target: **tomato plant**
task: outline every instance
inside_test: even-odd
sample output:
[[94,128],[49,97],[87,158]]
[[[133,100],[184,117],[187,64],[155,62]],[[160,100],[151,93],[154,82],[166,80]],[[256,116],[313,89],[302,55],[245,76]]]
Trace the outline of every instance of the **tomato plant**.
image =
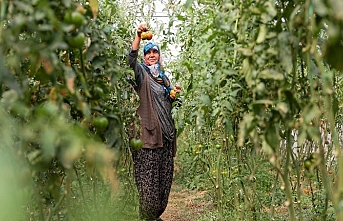
[[[301,203],[293,201],[295,194],[299,200],[302,194],[301,187],[302,179],[311,183],[316,179],[316,187],[330,192],[332,187],[330,183],[320,184],[326,179],[327,169],[331,164],[337,165],[341,160],[341,156],[334,157],[334,146],[327,142],[327,135],[333,133],[337,143],[340,129],[334,126],[341,120],[340,111],[337,105],[342,98],[334,87],[341,81],[341,68],[336,56],[330,57],[325,51],[331,51],[331,43],[341,48],[336,39],[342,39],[342,21],[337,21],[337,11],[331,11],[323,1],[216,1],[187,1],[182,8],[170,7],[169,12],[175,16],[173,21],[181,23],[175,36],[182,49],[173,71],[178,81],[182,82],[186,92],[182,108],[176,112],[177,122],[187,134],[185,143],[210,143],[220,138],[230,142],[230,151],[218,151],[217,158],[206,158],[208,153],[184,158],[181,165],[190,165],[184,171],[186,179],[190,168],[196,167],[195,171],[199,171],[198,183],[211,187],[216,190],[211,196],[216,199],[217,204],[218,220],[235,220],[255,219],[257,211],[262,210],[261,199],[265,199],[261,186],[250,183],[252,177],[260,176],[259,171],[265,161],[271,163],[267,167],[268,175],[275,175],[274,184],[272,201],[265,200],[263,205],[271,205],[271,211],[279,209],[273,206],[279,183],[285,200],[290,204],[286,206],[290,214],[285,214],[287,220],[306,219],[295,211],[301,210]],[[337,195],[325,195],[326,200],[313,201],[313,205],[323,205],[320,213],[325,214],[331,202],[338,217],[343,216],[338,207]],[[217,172],[222,168],[238,168],[238,177],[229,172],[229,180],[237,180],[226,183],[226,178],[207,179],[213,166]],[[220,194],[221,189],[230,190],[237,203],[225,204],[225,195]],[[280,215],[272,212],[270,216],[263,219],[273,219]],[[316,157],[305,161],[315,151]],[[234,208],[237,213],[225,213]],[[332,24],[331,28],[325,27],[326,22]],[[332,3],[333,7],[342,8],[335,3]],[[225,159],[217,166],[218,159]],[[215,3],[222,7],[213,7]],[[304,167],[300,166],[304,161]],[[328,199],[334,200],[328,203]]]
[[[133,109],[121,105],[122,93],[131,96],[132,87],[130,82],[126,81],[127,71],[123,58],[129,47],[129,28],[128,19],[121,19],[119,12],[114,22],[111,11],[120,9],[118,2],[80,1],[66,0],[58,4],[52,1],[15,0],[8,2],[1,2],[0,55],[1,82],[0,95],[1,118],[11,119],[10,126],[13,130],[0,134],[1,140],[15,144],[10,147],[2,143],[0,148],[18,152],[17,159],[27,163],[28,173],[17,173],[17,177],[31,175],[24,189],[34,185],[34,190],[25,193],[39,193],[31,195],[32,201],[22,219],[48,220],[64,218],[71,219],[77,214],[77,209],[70,213],[70,208],[76,208],[80,205],[87,207],[88,202],[100,200],[101,192],[108,188],[115,192],[116,174],[103,171],[114,169],[112,165],[117,165],[121,155],[122,145],[125,141],[123,126],[127,116],[132,116]],[[91,219],[92,209],[85,213],[80,213],[80,219]],[[93,122],[93,116],[106,116],[106,118],[97,118]],[[91,198],[89,192],[98,193]],[[56,207],[53,211],[47,212],[51,207]],[[104,183],[96,186],[95,182]],[[109,24],[110,19],[115,23]],[[37,214],[36,209],[42,212]],[[14,135],[16,131],[20,136]],[[102,206],[97,205],[97,210]],[[118,83],[124,74],[124,78]],[[4,128],[2,120],[0,124]],[[17,139],[16,143],[11,139]],[[76,201],[72,203],[74,196]]]

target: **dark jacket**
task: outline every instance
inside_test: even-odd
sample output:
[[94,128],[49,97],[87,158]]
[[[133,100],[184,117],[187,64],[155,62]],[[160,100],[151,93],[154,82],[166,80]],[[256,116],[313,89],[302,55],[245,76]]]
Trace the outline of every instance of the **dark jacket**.
[[155,106],[152,98],[150,86],[150,80],[151,80],[146,71],[142,68],[144,76],[142,83],[138,91],[138,94],[140,98],[140,105],[137,111],[140,117],[141,126],[142,132],[142,136],[141,138],[143,142],[143,147],[148,148],[154,148],[163,147],[162,132],[160,124],[158,118]]

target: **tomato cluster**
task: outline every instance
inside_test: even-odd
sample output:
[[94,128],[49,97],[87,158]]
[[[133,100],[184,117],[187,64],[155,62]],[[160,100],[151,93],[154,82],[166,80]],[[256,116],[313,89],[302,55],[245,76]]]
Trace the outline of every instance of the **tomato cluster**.
[[151,40],[153,36],[152,32],[148,31],[149,32],[142,32],[141,35],[141,39],[144,40]]
[[69,36],[67,37],[67,41],[68,45],[72,48],[77,48],[79,49],[83,47],[85,42],[85,34],[79,30],[82,26],[84,24],[85,20],[84,16],[85,10],[82,6],[81,6],[76,9],[76,10],[71,12],[67,12],[64,16],[64,22],[69,25],[72,25],[73,29]]
[[179,98],[179,93],[178,93],[181,89],[182,88],[178,85],[177,85],[175,86],[174,86],[170,92],[170,97],[173,99],[177,98],[178,96]]

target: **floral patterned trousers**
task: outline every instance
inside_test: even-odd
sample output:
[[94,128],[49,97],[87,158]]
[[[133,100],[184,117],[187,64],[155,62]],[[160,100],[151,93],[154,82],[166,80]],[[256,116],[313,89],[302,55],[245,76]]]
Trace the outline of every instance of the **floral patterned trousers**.
[[138,189],[140,206],[139,208],[140,218],[147,221],[158,220],[167,207],[169,196],[173,178],[174,165],[173,148],[173,143],[163,138],[163,148],[152,149],[144,148],[137,151],[133,150],[132,154],[134,165],[134,175],[136,183]]

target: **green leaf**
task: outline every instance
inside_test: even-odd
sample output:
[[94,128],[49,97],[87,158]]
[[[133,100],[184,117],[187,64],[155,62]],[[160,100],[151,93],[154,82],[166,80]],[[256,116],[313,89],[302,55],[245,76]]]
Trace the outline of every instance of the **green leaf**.
[[279,57],[281,62],[281,66],[285,69],[288,74],[291,73],[293,65],[292,61],[292,57],[291,50],[289,45],[291,36],[291,34],[287,32],[283,32],[278,35],[279,47]]
[[181,15],[177,15],[177,19],[180,21],[186,21],[187,20],[186,17],[185,17]]
[[239,48],[238,51],[240,52],[245,56],[249,57],[253,55],[253,52],[251,48]]
[[264,139],[262,142],[262,149],[265,153],[269,155],[274,153],[274,152],[273,148],[269,145],[267,141]]
[[267,23],[273,19],[277,14],[277,11],[275,7],[271,2],[267,1],[264,5],[264,7],[266,11],[266,13],[264,13],[261,15],[261,19],[263,23]]
[[268,144],[273,150],[274,152],[279,144],[279,140],[278,136],[276,132],[276,128],[274,124],[269,124],[269,126],[266,131],[265,135],[265,139]]
[[279,81],[284,80],[284,75],[281,73],[280,73],[273,69],[267,69],[263,70],[263,71],[259,73],[258,77],[262,79],[266,79],[279,80]]
[[187,0],[185,4],[184,5],[185,8],[188,9],[192,7],[194,0]]
[[298,146],[304,145],[303,144],[305,141],[307,137],[307,134],[306,129],[302,128],[299,130],[299,135],[297,137],[297,142]]
[[316,118],[321,114],[320,110],[317,106],[310,104],[304,108],[303,111],[303,115],[304,121],[306,124],[310,122]]
[[320,142],[321,140],[321,135],[318,127],[310,126],[312,127],[308,127],[307,131],[309,139],[312,140],[317,141],[315,142]]
[[250,113],[250,114],[245,115],[243,119],[239,125],[239,132],[238,136],[237,145],[240,146],[240,147],[244,145],[245,138],[255,126],[254,120],[255,120],[254,116]]
[[265,41],[267,32],[267,29],[266,24],[265,26],[264,24],[260,26],[260,28],[258,36],[256,42],[257,44],[261,43]]
[[215,32],[209,36],[207,40],[209,42],[213,40],[217,35],[217,33]]
[[[3,84],[4,84],[11,89],[15,90],[20,97],[21,97],[23,96],[23,92],[20,86],[15,78],[3,64],[4,64],[4,58],[2,52],[1,54],[2,48],[0,48],[0,85]],[[1,89],[0,91],[0,97],[1,95]]]
[[99,5],[98,0],[89,0],[89,4],[92,10],[93,15],[93,19],[95,20],[97,16],[99,9]]
[[228,101],[223,101],[223,105],[228,111],[232,112],[233,110],[232,104]]
[[27,154],[27,158],[30,163],[34,163],[35,162],[37,158],[41,156],[42,152],[41,150],[34,150],[32,151]]
[[328,8],[325,3],[324,1],[320,0],[313,0],[315,13],[318,15],[323,17],[327,15],[328,13]]
[[58,139],[58,135],[55,130],[47,130],[47,129],[42,131],[42,145],[43,155],[44,159],[48,161],[55,157],[56,151],[56,140]]
[[242,68],[243,74],[244,72],[246,82],[249,87],[251,87],[253,84],[253,77],[252,70],[253,68],[249,61],[249,58],[248,60],[247,58],[243,60]]
[[201,100],[203,105],[209,105],[210,106],[211,105],[211,101],[209,96],[204,94],[202,94],[199,99]]
[[289,107],[287,103],[285,102],[280,102],[278,103],[277,104],[276,109],[277,109],[282,117],[286,117],[286,116],[289,111]]
[[230,91],[230,96],[235,97],[236,97],[238,92],[241,91],[241,88],[235,90],[231,92]]
[[339,17],[341,21],[343,17],[343,1],[331,0],[329,0],[331,6],[330,9],[332,9],[335,14],[334,17],[338,18],[337,19],[338,21]]

